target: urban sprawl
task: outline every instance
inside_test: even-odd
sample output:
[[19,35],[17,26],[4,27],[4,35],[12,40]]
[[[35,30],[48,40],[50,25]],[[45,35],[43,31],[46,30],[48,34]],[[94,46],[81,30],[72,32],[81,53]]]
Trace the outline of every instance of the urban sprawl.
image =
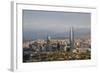
[[69,34],[69,38],[63,39],[64,38],[60,39],[51,39],[53,38],[49,36],[48,35],[46,40],[42,39],[38,39],[30,41],[27,41],[23,42],[23,62],[27,63],[28,62],[35,62],[50,61],[59,61],[74,60],[84,60],[91,59],[91,42],[90,38],[86,39],[75,39],[74,37],[74,33],[73,28],[70,28]]

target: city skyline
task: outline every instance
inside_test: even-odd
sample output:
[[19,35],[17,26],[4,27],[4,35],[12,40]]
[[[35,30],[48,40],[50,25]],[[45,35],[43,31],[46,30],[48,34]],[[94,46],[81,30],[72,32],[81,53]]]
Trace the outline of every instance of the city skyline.
[[70,12],[53,11],[49,11],[31,10],[23,10],[23,31],[22,29],[23,35],[23,63],[35,62],[52,61],[56,61],[73,60],[87,60],[91,59],[91,14],[89,13]]

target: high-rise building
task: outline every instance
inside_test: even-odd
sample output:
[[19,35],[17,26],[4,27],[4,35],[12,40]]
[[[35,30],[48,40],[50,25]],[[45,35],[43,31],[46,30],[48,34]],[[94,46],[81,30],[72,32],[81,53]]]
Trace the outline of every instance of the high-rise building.
[[49,44],[51,39],[51,37],[49,36],[47,36],[47,44]]
[[69,36],[70,48],[70,49],[74,49],[75,48],[74,45],[74,34],[73,27],[70,28]]
[[51,37],[49,36],[47,36],[47,46],[46,51],[50,51],[49,52],[52,50],[50,42],[51,41]]

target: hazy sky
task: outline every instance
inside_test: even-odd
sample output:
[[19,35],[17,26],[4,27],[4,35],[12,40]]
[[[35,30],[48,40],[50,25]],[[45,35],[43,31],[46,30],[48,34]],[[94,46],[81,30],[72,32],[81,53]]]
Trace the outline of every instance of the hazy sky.
[[90,26],[91,22],[91,15],[89,13],[85,13],[69,12],[62,12],[46,11],[41,11],[27,10],[23,10],[23,29],[24,37],[32,38],[33,36],[31,35],[37,32],[38,33],[43,33],[44,31],[51,32],[60,33],[68,31],[66,30],[69,29],[70,27],[74,27],[76,29],[90,29],[91,25]]

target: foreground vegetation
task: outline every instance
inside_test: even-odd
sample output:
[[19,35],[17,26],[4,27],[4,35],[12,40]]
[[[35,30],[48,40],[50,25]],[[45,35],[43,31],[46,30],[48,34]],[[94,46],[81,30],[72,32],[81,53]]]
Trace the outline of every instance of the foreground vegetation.
[[23,60],[24,58],[24,62],[34,62],[47,61],[57,61],[70,60],[82,60],[91,59],[91,52],[88,51],[84,52],[76,52],[78,53],[68,52],[59,51],[55,52],[43,52],[39,53],[29,56],[30,57],[26,60],[24,56]]

